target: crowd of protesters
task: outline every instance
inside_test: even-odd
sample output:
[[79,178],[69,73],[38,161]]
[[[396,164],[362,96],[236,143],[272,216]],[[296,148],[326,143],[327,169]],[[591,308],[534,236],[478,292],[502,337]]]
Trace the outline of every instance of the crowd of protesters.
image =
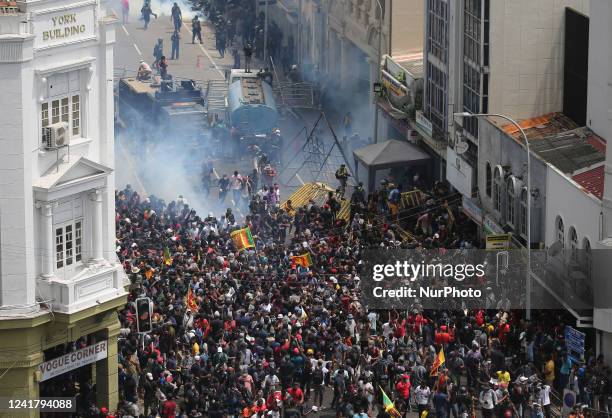
[[[339,417],[394,416],[396,411],[382,408],[382,390],[394,401],[398,414],[434,414],[438,417],[488,416],[553,416],[553,393],[572,387],[582,404],[611,412],[612,381],[601,357],[596,359],[587,351],[584,362],[573,362],[564,350],[563,333],[566,318],[557,311],[540,312],[535,320],[526,321],[520,312],[497,309],[455,310],[424,310],[415,305],[402,310],[367,310],[359,298],[364,249],[402,246],[426,248],[476,245],[463,217],[443,186],[438,183],[413,213],[392,213],[388,206],[398,185],[388,182],[366,198],[360,184],[351,193],[351,220],[337,217],[334,192],[319,206],[313,201],[299,208],[262,194],[263,186],[255,184],[244,219],[238,219],[229,208],[223,216],[199,216],[182,197],[167,204],[154,196],[142,197],[129,187],[116,193],[117,253],[131,281],[130,302],[147,296],[153,302],[152,331],[144,335],[137,332],[135,306],[129,303],[119,315],[122,326],[119,347],[120,414],[124,416],[164,417],[296,417],[327,410]],[[256,246],[238,250],[229,232],[248,226]],[[249,177],[233,173],[228,190],[235,190]],[[291,257],[309,253],[311,264],[297,264]],[[409,238],[400,238],[403,228],[410,231]],[[442,350],[446,361],[436,360]]]

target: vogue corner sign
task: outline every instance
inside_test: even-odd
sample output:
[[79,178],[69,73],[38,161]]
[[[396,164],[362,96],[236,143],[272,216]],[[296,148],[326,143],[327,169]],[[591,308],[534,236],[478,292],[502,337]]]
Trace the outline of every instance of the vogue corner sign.
[[108,341],[104,340],[92,345],[75,351],[45,362],[39,365],[39,369],[42,374],[41,382],[78,368],[106,358],[108,354]]

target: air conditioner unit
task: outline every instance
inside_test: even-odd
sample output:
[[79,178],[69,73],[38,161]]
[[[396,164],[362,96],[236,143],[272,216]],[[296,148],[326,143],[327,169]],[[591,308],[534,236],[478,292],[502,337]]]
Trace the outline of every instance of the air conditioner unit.
[[43,144],[45,148],[49,149],[53,149],[58,148],[69,145],[70,139],[68,123],[64,122],[59,122],[43,128]]

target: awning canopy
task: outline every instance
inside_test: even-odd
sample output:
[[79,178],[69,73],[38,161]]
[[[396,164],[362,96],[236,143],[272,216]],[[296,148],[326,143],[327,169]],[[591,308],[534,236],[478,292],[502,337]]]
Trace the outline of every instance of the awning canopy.
[[416,146],[404,141],[391,139],[387,141],[366,146],[353,151],[355,163],[355,174],[359,181],[359,163],[366,167],[367,175],[367,179],[365,182],[369,194],[375,190],[375,179],[376,171],[381,170],[399,167],[415,166],[426,167],[427,172],[431,170],[429,162],[430,156]]
[[408,163],[421,162],[430,159],[429,155],[414,145],[407,142],[392,139],[381,143],[372,144],[362,148],[358,149],[353,152],[355,158],[368,168],[381,169],[391,168]]

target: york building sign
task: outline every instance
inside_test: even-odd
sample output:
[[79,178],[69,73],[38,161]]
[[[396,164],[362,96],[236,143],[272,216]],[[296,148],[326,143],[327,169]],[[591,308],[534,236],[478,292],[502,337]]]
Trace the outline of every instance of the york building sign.
[[94,12],[92,7],[80,7],[82,8],[50,13],[41,13],[36,17],[35,30],[36,35],[35,48],[43,48],[61,45],[61,44],[85,40],[95,37],[94,26]]
[[48,30],[43,32],[43,42],[51,39],[66,38],[86,32],[86,26],[83,24],[79,24],[76,17],[76,13],[72,13],[55,17],[52,18],[54,29]]

